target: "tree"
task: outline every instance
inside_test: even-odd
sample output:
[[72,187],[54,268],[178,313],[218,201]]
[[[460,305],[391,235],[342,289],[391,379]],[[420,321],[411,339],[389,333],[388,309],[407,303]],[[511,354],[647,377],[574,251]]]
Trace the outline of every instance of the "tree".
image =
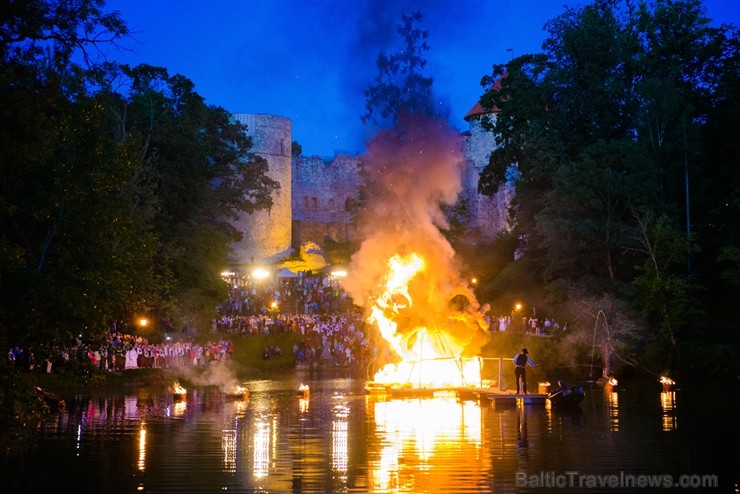
[[102,32],[115,41],[128,32],[117,14],[101,14],[99,1],[79,2],[15,2],[0,28],[0,112],[0,261],[0,336],[3,340],[38,348],[69,344],[72,338],[94,339],[107,331],[112,320],[127,321],[138,315],[157,316],[172,315],[205,325],[227,292],[220,275],[230,243],[241,237],[229,221],[239,211],[251,212],[270,207],[272,190],[279,185],[267,176],[267,161],[250,153],[251,143],[243,127],[223,109],[206,105],[186,76],[170,76],[165,69],[143,65],[135,68],[106,63],[84,67],[71,61],[75,50],[83,46],[93,49]]
[[379,123],[379,119],[383,122],[398,123],[400,114],[404,112],[411,114],[433,116],[436,110],[431,89],[433,78],[422,75],[427,62],[423,54],[429,50],[427,43],[428,32],[415,26],[423,21],[423,15],[419,10],[409,15],[402,14],[402,24],[396,28],[403,39],[404,47],[399,53],[388,55],[382,50],[376,59],[377,74],[374,85],[365,90],[365,113],[360,117],[363,123]]
[[[701,327],[704,320],[691,295],[698,293],[697,279],[708,279],[691,270],[690,254],[701,251],[691,245],[712,229],[706,222],[719,197],[728,198],[729,189],[716,198],[703,193],[722,183],[712,159],[705,125],[721,115],[727,123],[727,101],[733,101],[731,81],[737,81],[737,32],[729,27],[711,28],[699,0],[622,2],[615,0],[598,0],[582,7],[570,8],[547,24],[548,37],[543,46],[545,53],[518,57],[506,65],[496,65],[492,74],[483,78],[484,87],[492,88],[481,97],[482,106],[500,110],[489,125],[499,143],[482,175],[479,190],[492,194],[505,181],[504,172],[514,163],[521,173],[512,207],[515,231],[529,236],[529,254],[535,258],[553,301],[566,301],[590,293],[604,293],[640,308],[642,317],[630,325],[642,325],[645,338],[656,320],[669,341],[696,337],[684,328]],[[674,239],[669,248],[655,239]],[[723,155],[726,161],[737,149],[736,145]],[[660,218],[660,222],[645,222],[639,218]],[[703,218],[694,225],[690,218]]]
[[272,203],[271,193],[279,185],[267,176],[267,161],[249,152],[252,145],[245,128],[221,108],[206,105],[202,97],[195,92],[191,81],[180,75],[169,76],[166,69],[142,65],[134,68],[123,66],[117,83],[131,88],[113,109],[122,134],[139,142],[141,165],[149,167],[153,174],[156,201],[159,206],[153,221],[154,229],[161,244],[157,254],[156,270],[165,278],[171,279],[172,290],[162,294],[162,302],[156,306],[159,313],[194,322],[202,329],[215,315],[215,306],[226,297],[225,285],[219,277],[231,243],[242,238],[230,222],[241,211],[249,213],[270,207]]
[[[70,61],[74,50],[95,49],[101,42],[114,42],[126,34],[127,30],[118,14],[102,14],[100,1],[81,2],[17,2],[10,5],[0,26],[0,106],[4,115],[0,127],[0,232],[1,278],[0,311],[2,336],[21,342],[62,340],[66,342],[88,326],[98,324],[118,292],[109,292],[98,298],[99,292],[116,283],[109,256],[103,254],[136,239],[106,236],[111,231],[110,214],[120,213],[128,206],[119,193],[120,182],[127,180],[126,148],[117,149],[111,140],[97,133],[104,115],[98,98],[88,93],[83,69]],[[105,211],[105,216],[91,214],[91,207]],[[133,225],[121,221],[122,232]],[[143,249],[139,258],[147,258]]]

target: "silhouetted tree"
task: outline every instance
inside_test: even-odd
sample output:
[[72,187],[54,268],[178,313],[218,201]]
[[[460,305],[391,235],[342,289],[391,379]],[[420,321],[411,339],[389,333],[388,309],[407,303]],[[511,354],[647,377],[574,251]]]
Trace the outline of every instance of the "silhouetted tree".
[[409,15],[402,15],[402,24],[396,28],[403,39],[404,46],[400,52],[390,55],[382,51],[376,59],[377,74],[374,85],[365,90],[365,113],[360,117],[363,123],[371,122],[376,124],[382,122],[398,123],[401,112],[433,116],[436,112],[431,88],[433,83],[433,78],[424,76],[424,69],[427,63],[423,54],[429,50],[427,42],[429,32],[416,26],[423,21],[423,15],[419,10]]

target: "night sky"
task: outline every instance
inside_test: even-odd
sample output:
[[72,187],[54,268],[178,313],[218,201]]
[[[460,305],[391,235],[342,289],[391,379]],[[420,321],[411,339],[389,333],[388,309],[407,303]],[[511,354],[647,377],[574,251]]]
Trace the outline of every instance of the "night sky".
[[[133,65],[144,63],[167,68],[170,74],[182,74],[194,82],[196,91],[211,105],[220,106],[233,113],[267,113],[292,119],[293,139],[302,145],[304,155],[332,156],[337,152],[361,153],[377,131],[359,121],[364,109],[364,90],[371,85],[376,74],[375,60],[381,49],[392,55],[400,50],[401,37],[396,31],[403,15],[419,10],[425,15],[421,27],[429,31],[426,75],[434,78],[433,89],[440,107],[448,111],[451,126],[464,131],[468,126],[463,117],[482,95],[481,77],[490,73],[493,64],[506,62],[514,56],[541,51],[545,22],[564,12],[564,6],[581,3],[552,0],[219,0],[210,2],[191,0],[112,0],[104,10],[119,10],[134,35],[122,45],[127,49],[109,53],[109,57]],[[707,14],[717,24],[725,22],[740,26],[740,0],[706,0]]]

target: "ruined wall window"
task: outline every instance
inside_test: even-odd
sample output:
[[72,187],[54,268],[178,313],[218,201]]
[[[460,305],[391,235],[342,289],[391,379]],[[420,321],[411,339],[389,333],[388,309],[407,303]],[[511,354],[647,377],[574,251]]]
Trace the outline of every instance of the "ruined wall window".
[[303,205],[305,209],[308,209],[309,207],[309,200],[308,196],[304,196],[303,199]]
[[318,209],[318,201],[316,197],[313,197],[311,201],[311,205],[312,209]]
[[344,207],[345,211],[351,212],[355,210],[356,208],[356,203],[355,199],[351,197],[347,197]]

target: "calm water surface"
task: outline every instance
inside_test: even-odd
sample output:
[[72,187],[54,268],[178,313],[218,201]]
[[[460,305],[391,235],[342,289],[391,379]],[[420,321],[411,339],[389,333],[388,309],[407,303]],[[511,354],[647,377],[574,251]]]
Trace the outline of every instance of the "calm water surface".
[[[737,385],[720,389],[680,389],[664,394],[657,382],[623,383],[611,394],[600,387],[587,388],[587,395],[577,412],[556,412],[544,406],[515,404],[508,406],[483,405],[454,398],[400,399],[386,400],[364,394],[364,381],[297,374],[291,379],[246,381],[250,394],[248,400],[233,400],[212,389],[191,389],[185,401],[179,401],[167,390],[76,397],[59,416],[41,426],[38,451],[5,464],[2,482],[11,492],[172,493],[456,493],[573,492],[737,492],[738,466]],[[669,474],[671,483],[686,482],[686,487],[639,488],[636,481],[667,483]],[[310,385],[310,397],[301,399],[296,392],[301,381]],[[706,486],[715,479],[718,487]]]

